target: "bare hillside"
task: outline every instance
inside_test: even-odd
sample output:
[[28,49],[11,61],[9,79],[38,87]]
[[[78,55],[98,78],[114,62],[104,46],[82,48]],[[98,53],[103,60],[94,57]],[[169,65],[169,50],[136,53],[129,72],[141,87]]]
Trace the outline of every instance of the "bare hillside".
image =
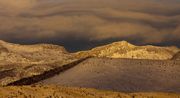
[[9,43],[2,41],[0,41],[0,85],[5,85],[9,83],[20,79],[23,78],[41,74],[44,72],[69,63],[76,61],[77,59],[65,50],[64,47],[55,45],[46,44],[28,45],[21,45]]
[[11,63],[29,63],[34,64],[54,62],[54,61],[66,59],[70,57],[71,57],[68,53],[64,48],[64,47],[56,45],[46,44],[27,45],[21,45],[9,43],[2,41],[0,41],[0,60],[1,62],[4,61]]
[[149,46],[151,45],[145,46],[136,46],[129,43],[125,41],[119,41],[121,42],[117,42],[107,45],[94,48],[92,50],[86,51],[81,51],[74,54],[78,57],[94,56],[96,57],[100,57],[117,58],[124,58],[141,59],[152,59],[163,60],[170,59],[180,50],[176,47],[165,47]]
[[53,77],[43,81],[40,83],[47,84],[51,84],[69,86],[83,87],[101,89],[114,90],[116,91],[133,92],[180,92],[180,62],[178,61],[169,60],[165,61],[159,60],[142,60],[122,59],[118,59],[98,58],[91,58],[87,60],[66,71],[65,72]]

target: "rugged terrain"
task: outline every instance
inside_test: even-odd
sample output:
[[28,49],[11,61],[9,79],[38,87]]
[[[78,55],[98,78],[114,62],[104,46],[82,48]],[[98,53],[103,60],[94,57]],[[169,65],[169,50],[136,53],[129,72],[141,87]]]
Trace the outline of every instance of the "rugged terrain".
[[22,86],[20,87],[1,87],[0,90],[0,98],[179,98],[180,96],[180,94],[162,93],[124,93],[108,91],[98,90],[94,89],[76,88],[65,87],[47,86]]
[[[98,47],[90,50],[73,53],[67,52],[64,47],[56,45],[46,44],[26,45],[22,45],[16,44],[0,41],[0,85],[2,86],[11,85],[11,87],[0,87],[0,98],[14,97],[17,98],[25,97],[29,98],[34,97],[52,96],[58,98],[57,96],[69,97],[76,98],[83,97],[87,96],[91,98],[97,97],[98,98],[106,97],[111,98],[115,98],[119,97],[126,98],[145,97],[166,98],[179,98],[179,95],[173,94],[169,94],[169,92],[174,92],[172,93],[180,92],[180,73],[179,48],[175,47],[169,47],[143,46],[136,46],[129,43],[125,41],[120,42],[116,42],[108,45]],[[130,94],[120,93],[105,91],[100,91],[93,89],[69,88],[73,86],[74,87],[79,87],[94,88],[106,90],[120,91],[127,92],[168,92],[166,93],[147,93]],[[22,86],[29,84],[42,84],[45,86],[38,86],[34,87],[30,86]],[[65,87],[46,86],[50,84],[62,86],[71,86],[67,88]],[[12,85],[22,85],[18,87]],[[44,92],[49,92],[45,94]]]
[[0,81],[0,85],[5,85],[14,81],[21,79],[21,78],[30,77],[30,76],[42,74],[42,73],[51,69],[65,65],[75,61],[78,60],[66,51],[63,47],[55,45],[46,44],[28,45],[21,45],[9,43],[2,41],[0,41]]
[[0,75],[1,73],[0,80],[0,85],[6,85],[10,83],[18,80],[24,78],[30,77],[36,75],[42,74],[45,72],[55,68],[63,66],[81,59],[81,58],[90,57],[99,57],[118,58],[122,58],[143,59],[159,59],[157,60],[171,59],[179,50],[178,48],[174,47],[166,47],[144,46],[136,46],[129,43],[125,41],[120,42],[116,42],[111,44],[95,48],[91,50],[74,53],[68,53],[62,46],[47,44],[25,45],[14,44],[2,41],[0,41]]
[[68,53],[64,48],[64,47],[56,45],[46,44],[27,45],[21,45],[9,43],[2,41],[0,41],[0,60],[4,62],[13,63],[22,63],[39,64],[48,63],[60,61],[64,60],[71,57]]
[[180,50],[176,47],[160,47],[148,45],[146,46],[136,46],[129,43],[125,41],[121,41],[119,42],[115,42],[111,44],[106,45],[94,48],[91,50],[86,51],[82,51],[75,53],[78,57],[82,57],[91,56],[100,57],[117,58],[124,58],[141,59],[146,59],[161,60],[165,60],[170,59]]

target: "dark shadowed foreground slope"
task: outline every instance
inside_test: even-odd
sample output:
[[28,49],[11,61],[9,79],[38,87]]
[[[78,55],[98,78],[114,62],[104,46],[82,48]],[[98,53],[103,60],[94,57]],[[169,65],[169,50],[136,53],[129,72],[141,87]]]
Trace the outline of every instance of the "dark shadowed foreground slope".
[[56,76],[46,80],[41,83],[46,84],[51,84],[69,86],[84,87],[102,89],[130,92],[148,92],[146,91],[155,92],[180,92],[180,62],[178,61],[174,61],[166,60],[168,61],[154,60],[140,60],[122,59],[118,59],[98,58],[91,58],[79,64],[73,68],[66,71]]

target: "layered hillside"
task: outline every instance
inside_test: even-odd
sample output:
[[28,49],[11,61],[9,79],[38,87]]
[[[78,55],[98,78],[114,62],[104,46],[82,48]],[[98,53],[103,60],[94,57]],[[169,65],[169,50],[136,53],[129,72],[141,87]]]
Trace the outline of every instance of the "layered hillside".
[[180,94],[162,93],[124,93],[108,91],[98,90],[94,89],[76,88],[64,87],[46,86],[22,86],[20,87],[1,87],[0,90],[0,98],[179,98],[180,96]]
[[149,46],[151,45],[145,46],[136,46],[129,43],[125,41],[119,41],[121,42],[117,42],[103,46],[98,47],[94,48],[91,50],[78,52],[74,54],[78,57],[84,57],[89,56],[100,57],[117,58],[124,58],[141,59],[146,59],[163,60],[170,59],[180,50],[176,47],[165,47]]
[[38,75],[44,72],[57,67],[61,66],[65,64],[68,64],[77,60],[76,58],[75,58],[69,53],[61,46],[46,44],[28,45],[21,45],[9,43],[2,41],[0,41],[0,85],[5,85],[11,82],[16,80],[34,75]]

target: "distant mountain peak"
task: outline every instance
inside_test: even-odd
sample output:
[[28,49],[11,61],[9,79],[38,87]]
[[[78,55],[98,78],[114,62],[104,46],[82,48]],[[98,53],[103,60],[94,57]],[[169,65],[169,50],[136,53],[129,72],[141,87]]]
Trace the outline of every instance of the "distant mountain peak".
[[108,45],[114,46],[119,46],[128,47],[132,47],[136,46],[126,41],[119,41],[118,42],[114,42],[114,43]]
[[131,44],[132,46],[132,44],[124,40],[122,41],[113,42],[112,44],[120,44],[124,45]]
[[110,44],[106,45],[97,47],[90,50],[86,51],[77,52],[76,54],[78,57],[91,56],[100,57],[117,58],[125,58],[142,59],[156,59],[161,60],[170,59],[180,50],[176,47],[159,47],[150,45],[144,46],[137,46],[127,42],[128,41],[120,41]]

